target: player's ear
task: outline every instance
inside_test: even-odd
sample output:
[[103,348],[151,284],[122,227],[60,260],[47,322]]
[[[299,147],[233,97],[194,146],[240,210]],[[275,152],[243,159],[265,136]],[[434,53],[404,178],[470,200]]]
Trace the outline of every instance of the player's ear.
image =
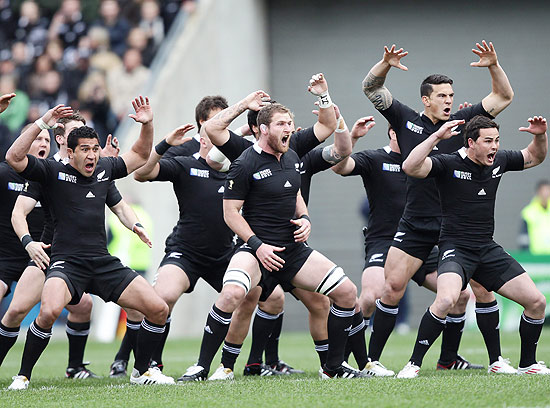
[[429,97],[425,95],[421,97],[422,103],[425,105],[423,106],[429,107],[430,105]]
[[69,148],[67,148],[67,153],[69,158],[72,158],[74,153],[73,149]]
[[266,125],[265,124],[261,124],[260,126],[260,130],[263,132],[267,132],[268,129]]

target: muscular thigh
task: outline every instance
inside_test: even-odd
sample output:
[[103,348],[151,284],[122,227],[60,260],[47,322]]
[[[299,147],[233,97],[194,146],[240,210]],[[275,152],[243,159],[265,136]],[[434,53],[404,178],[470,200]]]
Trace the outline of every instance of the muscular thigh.
[[240,269],[245,271],[249,276],[251,280],[251,289],[258,285],[261,277],[261,274],[258,260],[250,253],[246,251],[237,251],[233,256],[230,261],[227,270],[236,269]]
[[190,285],[189,279],[186,273],[178,266],[171,264],[167,264],[160,267],[157,272],[153,286],[158,295],[166,301],[171,307],[182,294],[186,292]]
[[40,299],[43,287],[44,287],[45,276],[44,271],[34,266],[28,266],[21,276],[15,289],[12,303],[30,305],[32,308]]
[[291,282],[295,287],[304,289],[310,291],[315,291],[327,273],[336,266],[336,265],[326,257],[317,251],[313,251],[294,277]]

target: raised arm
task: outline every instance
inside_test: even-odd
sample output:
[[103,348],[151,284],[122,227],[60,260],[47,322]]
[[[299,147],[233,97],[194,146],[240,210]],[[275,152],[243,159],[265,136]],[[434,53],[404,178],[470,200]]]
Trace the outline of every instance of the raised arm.
[[459,133],[453,130],[455,127],[466,122],[463,120],[452,120],[454,121],[449,121],[442,125],[439,130],[435,132],[412,150],[402,165],[402,169],[407,175],[418,178],[426,178],[432,168],[432,161],[428,156],[433,149],[441,140],[449,138],[458,134]]
[[[322,151],[322,158],[329,163],[335,165],[343,160],[351,154],[352,150],[352,143],[350,133],[343,117],[341,114],[337,105],[333,103],[333,107],[336,115],[337,122],[337,126],[334,132],[335,135],[333,144],[324,147]],[[313,110],[313,114],[319,115],[319,110]],[[318,107],[318,102],[315,103]]]
[[73,112],[72,108],[61,104],[49,110],[39,119],[35,121],[33,125],[23,132],[13,143],[6,154],[6,160],[11,167],[18,172],[22,172],[27,167],[28,161],[26,156],[33,142],[43,129],[51,129],[61,125],[56,123],[58,119],[72,114]]
[[11,223],[16,234],[21,241],[30,258],[33,260],[40,269],[45,270],[49,264],[50,259],[44,250],[52,246],[39,242],[33,241],[29,231],[28,225],[26,217],[35,207],[38,201],[30,197],[19,195],[12,211]]
[[142,125],[139,137],[134,143],[130,150],[121,155],[121,157],[125,162],[128,174],[132,173],[135,170],[144,165],[147,161],[151,152],[154,134],[153,121],[153,112],[148,97],[144,97],[141,96],[131,101],[136,114],[130,114],[129,117]]
[[179,146],[191,140],[191,137],[185,137],[187,132],[195,128],[195,126],[191,124],[186,124],[175,129],[169,134],[159,143],[152,150],[145,165],[141,167],[134,172],[134,179],[140,182],[151,180],[156,178],[158,175],[160,167],[159,162],[165,152],[172,146]]
[[209,120],[204,123],[203,126],[208,136],[214,145],[221,146],[226,143],[230,136],[228,128],[234,119],[236,118],[248,109],[258,111],[269,102],[270,97],[266,92],[259,90],[252,93],[237,103],[221,111]]
[[482,104],[485,110],[491,115],[495,117],[509,105],[512,101],[514,93],[506,74],[498,62],[496,51],[492,43],[483,40],[482,44],[476,43],[477,49],[472,49],[473,53],[479,56],[479,61],[469,64],[474,67],[488,67],[492,81],[492,92],[482,100]]
[[384,54],[382,60],[373,66],[363,81],[363,91],[367,97],[373,104],[377,110],[384,110],[390,107],[392,103],[392,96],[389,90],[384,85],[387,74],[392,66],[402,70],[407,71],[407,67],[401,64],[400,60],[409,53],[401,48],[397,50],[394,43],[390,49],[386,45],[384,48]]
[[320,142],[324,141],[337,129],[337,123],[336,114],[328,90],[328,84],[323,74],[319,73],[320,74],[313,75],[307,90],[314,95],[317,96],[319,109],[318,116],[318,120],[313,127],[315,135]]
[[520,127],[519,130],[521,131],[530,133],[534,135],[533,139],[528,146],[521,151],[524,158],[524,169],[533,167],[543,162],[547,154],[548,149],[547,128],[547,120],[541,116],[535,116],[528,119],[529,127]]
[[[365,136],[368,132],[375,124],[373,116],[368,116],[359,119],[355,122],[350,133],[350,139],[353,147],[361,137]],[[332,167],[332,170],[336,173],[342,175],[348,175],[354,170],[355,166],[355,161],[350,157],[346,157],[343,161]]]
[[14,93],[8,93],[10,94],[5,94],[1,96],[0,97],[0,113],[6,110],[10,103],[12,98],[13,98],[17,95]]
[[122,224],[127,228],[136,234],[145,244],[151,248],[152,244],[145,229],[138,218],[135,212],[127,202],[123,198],[115,205],[109,208],[119,219]]

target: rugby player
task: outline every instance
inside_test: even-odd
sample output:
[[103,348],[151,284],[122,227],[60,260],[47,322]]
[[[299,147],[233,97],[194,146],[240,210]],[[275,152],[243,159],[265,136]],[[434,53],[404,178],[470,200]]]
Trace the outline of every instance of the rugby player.
[[[407,70],[400,60],[408,54],[402,49],[396,49],[395,44],[390,48],[386,47],[382,60],[372,67],[363,82],[363,92],[389,122],[396,133],[401,155],[405,159],[413,148],[449,120],[458,119],[468,120],[479,114],[494,117],[512,103],[513,91],[506,75],[499,63],[493,44],[484,41],[473,50],[480,60],[469,65],[476,67],[488,67],[492,80],[492,92],[479,103],[451,114],[454,92],[452,87],[453,81],[447,76],[438,74],[430,75],[421,84],[421,98],[424,108],[423,113],[418,113],[396,99],[384,85],[386,76],[391,67]],[[387,256],[384,268],[385,279],[382,297],[376,302],[377,310],[373,319],[373,330],[369,344],[369,358],[374,362],[378,361],[395,324],[399,301],[403,295],[408,282],[426,259],[437,243],[440,231],[441,213],[439,198],[433,180],[419,180],[407,177],[407,202]],[[476,308],[478,324],[486,342],[489,353],[493,356],[500,355],[500,344],[498,326],[498,307],[494,296],[472,281],[471,286],[476,296]],[[447,321],[441,355],[437,366],[441,368],[467,368],[471,365],[456,354],[465,319],[464,315],[451,315]],[[448,153],[458,150],[462,144],[461,139],[455,137],[441,143],[433,153]],[[509,372],[510,366],[502,359],[495,362],[495,372]]]
[[[7,154],[7,162],[25,178],[41,182],[50,202],[55,229],[52,245],[52,255],[42,295],[39,315],[29,328],[20,370],[9,389],[27,389],[34,365],[49,342],[52,326],[66,304],[78,302],[85,290],[98,295],[106,301],[116,301],[119,305],[139,310],[145,315],[137,342],[137,355],[130,382],[136,384],[174,384],[173,379],[164,375],[156,368],[147,368],[151,354],[162,335],[167,315],[168,307],[144,278],[121,264],[119,260],[109,255],[106,246],[104,207],[110,180],[124,177],[146,163],[151,149],[153,137],[153,114],[148,98],[138,97],[132,103],[136,113],[128,116],[142,124],[140,135],[130,150],[119,157],[99,158],[99,138],[94,130],[85,126],[73,129],[67,138],[69,165],[51,161],[39,160],[27,155],[30,146],[41,129],[50,128],[56,123],[53,119],[45,123],[39,120],[13,143]],[[72,109],[59,104],[54,111],[70,114]]]
[[517,374],[550,374],[550,370],[536,360],[536,347],[541,333],[545,315],[546,299],[517,261],[493,240],[494,226],[494,212],[497,190],[503,174],[508,171],[519,171],[536,166],[545,159],[548,148],[546,119],[540,116],[528,118],[529,127],[520,127],[520,131],[531,133],[534,137],[530,144],[520,151],[499,151],[499,126],[486,116],[478,115],[469,121],[463,131],[464,147],[455,153],[428,156],[439,143],[459,134],[455,127],[464,123],[464,119],[448,121],[410,152],[403,164],[403,170],[412,177],[434,179],[441,199],[442,217],[436,299],[422,318],[413,352],[409,362],[398,374],[398,378],[413,378],[417,376],[425,354],[444,328],[446,316],[457,300],[461,291],[472,277],[489,291],[495,291],[523,306],[524,310],[520,320],[519,330],[521,341],[521,353]]

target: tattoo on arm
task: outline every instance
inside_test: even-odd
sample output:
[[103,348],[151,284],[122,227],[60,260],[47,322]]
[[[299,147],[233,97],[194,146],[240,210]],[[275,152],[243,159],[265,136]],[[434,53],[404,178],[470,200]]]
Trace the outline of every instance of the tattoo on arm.
[[335,152],[334,145],[330,145],[323,148],[322,153],[322,158],[327,162],[333,165],[337,164],[342,161],[346,157]]
[[378,77],[369,72],[365,79],[363,81],[363,92],[367,97],[374,105],[377,110],[382,110],[386,109],[391,106],[392,100],[392,96],[390,92],[384,85],[385,77]]
[[214,123],[218,126],[225,128],[229,127],[233,120],[241,114],[247,109],[247,105],[241,101],[240,103],[236,104],[225,109],[215,115],[212,119],[213,123]]

